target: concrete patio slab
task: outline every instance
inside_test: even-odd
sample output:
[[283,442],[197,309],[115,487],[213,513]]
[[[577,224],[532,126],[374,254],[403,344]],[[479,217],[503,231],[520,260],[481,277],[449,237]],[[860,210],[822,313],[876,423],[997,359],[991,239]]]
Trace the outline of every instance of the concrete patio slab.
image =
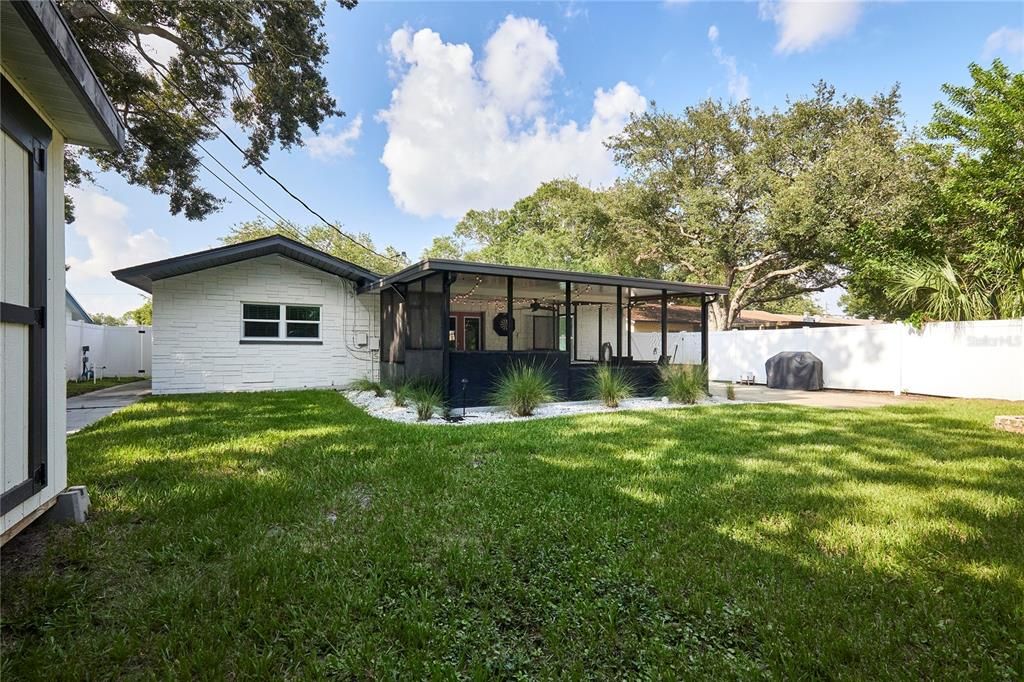
[[[813,407],[836,408],[844,409],[877,407],[889,405],[897,405],[927,399],[919,396],[900,396],[879,392],[835,390],[810,391],[781,389],[771,389],[764,385],[756,385],[734,384],[736,399],[748,402],[793,404]],[[726,382],[712,382],[710,388],[712,395],[722,397],[726,395]]]
[[151,380],[143,380],[96,391],[67,399],[66,411],[67,415],[66,433],[72,434],[104,417],[132,404],[151,393]]

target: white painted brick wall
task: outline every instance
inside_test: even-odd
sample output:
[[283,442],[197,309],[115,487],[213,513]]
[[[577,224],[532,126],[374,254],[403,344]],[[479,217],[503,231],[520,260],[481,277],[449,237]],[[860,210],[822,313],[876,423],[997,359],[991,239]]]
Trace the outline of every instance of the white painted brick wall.
[[[340,386],[375,373],[379,343],[379,304],[377,294],[356,296],[354,283],[279,256],[267,256],[153,282],[154,311],[152,373],[154,394],[226,391],[241,391]],[[240,344],[241,330],[241,302],[321,305],[321,345]],[[356,345],[362,335],[370,341],[364,348]]]

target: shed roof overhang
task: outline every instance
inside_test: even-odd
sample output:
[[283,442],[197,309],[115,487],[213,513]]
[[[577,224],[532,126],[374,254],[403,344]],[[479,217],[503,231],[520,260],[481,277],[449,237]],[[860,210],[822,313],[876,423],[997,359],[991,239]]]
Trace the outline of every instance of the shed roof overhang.
[[379,280],[363,286],[360,291],[365,292],[414,281],[437,272],[508,277],[628,288],[633,289],[664,291],[671,295],[712,296],[727,293],[727,287],[716,285],[678,282],[654,279],[560,270],[443,259],[427,259]]
[[155,281],[268,255],[279,255],[330,274],[354,281],[359,287],[381,279],[379,275],[349,262],[329,255],[296,241],[277,235],[246,242],[220,247],[113,271],[113,277],[152,294],[152,283]]
[[53,0],[19,0],[15,2],[0,2],[0,26],[2,30],[1,50],[4,73],[16,82],[38,108],[42,110],[69,143],[108,150],[121,150],[124,144],[125,129],[112,104],[60,11]]

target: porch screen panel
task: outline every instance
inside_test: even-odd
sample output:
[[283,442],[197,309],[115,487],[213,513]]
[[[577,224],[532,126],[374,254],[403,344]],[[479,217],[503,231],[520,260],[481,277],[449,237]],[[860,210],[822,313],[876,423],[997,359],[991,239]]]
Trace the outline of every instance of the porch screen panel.
[[405,307],[399,294],[392,289],[383,290],[380,297],[381,305],[381,356],[384,362],[391,363],[404,363],[405,345]]
[[407,298],[407,313],[409,340],[409,350],[443,350],[447,341],[448,320],[443,320],[444,297],[442,274],[438,273],[409,284]]

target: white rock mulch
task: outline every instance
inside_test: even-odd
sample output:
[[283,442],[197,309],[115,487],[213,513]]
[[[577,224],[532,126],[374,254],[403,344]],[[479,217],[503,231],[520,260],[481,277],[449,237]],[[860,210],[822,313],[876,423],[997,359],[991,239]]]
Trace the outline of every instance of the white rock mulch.
[[[672,403],[663,398],[633,398],[621,401],[619,408],[608,408],[598,401],[555,402],[543,404],[529,417],[517,417],[498,407],[470,407],[465,410],[466,419],[459,421],[446,421],[439,412],[426,422],[418,422],[415,408],[411,403],[405,407],[395,407],[391,394],[377,397],[372,391],[340,391],[354,404],[360,407],[372,416],[397,422],[459,425],[521,421],[593,413],[606,413],[630,410],[680,409],[697,406],[740,404],[745,401],[732,400],[711,396],[693,405]],[[452,411],[453,416],[462,417],[463,411],[460,406]]]

